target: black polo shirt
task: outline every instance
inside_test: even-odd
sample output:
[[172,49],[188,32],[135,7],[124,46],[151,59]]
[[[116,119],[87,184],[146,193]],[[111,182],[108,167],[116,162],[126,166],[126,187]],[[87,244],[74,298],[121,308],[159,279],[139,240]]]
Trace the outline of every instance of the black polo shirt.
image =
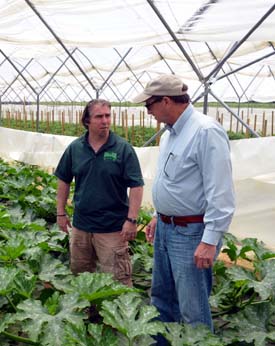
[[128,201],[127,188],[143,186],[144,184],[138,159],[135,151],[131,145],[126,141],[112,132],[111,131],[107,143],[104,144],[96,154],[88,142],[88,131],[85,135],[75,140],[68,146],[60,160],[54,174],[60,179],[66,183],[71,183],[75,178],[74,205],[73,225],[77,228],[88,232],[103,233],[107,233],[121,230],[128,212]]

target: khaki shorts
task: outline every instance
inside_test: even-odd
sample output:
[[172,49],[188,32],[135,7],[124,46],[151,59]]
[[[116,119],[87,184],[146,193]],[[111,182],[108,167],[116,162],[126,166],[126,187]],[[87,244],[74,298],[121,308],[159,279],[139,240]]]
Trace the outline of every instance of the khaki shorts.
[[102,272],[112,273],[115,279],[128,286],[132,286],[132,282],[131,278],[132,270],[130,257],[128,249],[128,242],[122,240],[120,232],[104,233],[91,233],[79,230],[73,227],[70,242],[70,266],[73,273],[76,274],[83,272],[96,272],[98,268]]

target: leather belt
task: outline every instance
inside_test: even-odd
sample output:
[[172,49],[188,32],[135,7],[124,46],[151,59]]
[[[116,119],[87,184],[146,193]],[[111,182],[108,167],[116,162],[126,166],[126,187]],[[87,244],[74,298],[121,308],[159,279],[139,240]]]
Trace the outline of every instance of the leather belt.
[[179,216],[167,216],[159,213],[160,218],[162,221],[163,222],[167,224],[172,224],[180,226],[185,227],[190,223],[203,223],[203,221],[204,215],[197,215]]

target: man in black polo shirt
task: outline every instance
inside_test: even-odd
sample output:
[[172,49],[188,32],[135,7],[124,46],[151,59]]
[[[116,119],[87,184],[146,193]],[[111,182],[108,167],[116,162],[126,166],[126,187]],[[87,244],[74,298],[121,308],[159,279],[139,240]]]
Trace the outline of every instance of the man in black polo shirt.
[[[55,174],[58,178],[57,205],[57,223],[64,232],[68,232],[68,227],[71,227],[70,221],[66,213],[66,206],[72,180],[75,179],[74,202],[74,210],[70,248],[70,263],[72,272],[76,274],[85,271],[94,272],[99,264],[101,271],[113,273],[114,278],[127,285],[131,286],[131,265],[128,250],[128,241],[135,238],[137,231],[136,221],[141,204],[143,189],[143,179],[138,159],[132,146],[125,140],[110,131],[111,119],[111,104],[107,101],[98,99],[90,102],[86,105],[82,117],[82,122],[87,131],[83,136],[73,141],[66,149],[56,169]],[[129,187],[129,198],[127,193]]]

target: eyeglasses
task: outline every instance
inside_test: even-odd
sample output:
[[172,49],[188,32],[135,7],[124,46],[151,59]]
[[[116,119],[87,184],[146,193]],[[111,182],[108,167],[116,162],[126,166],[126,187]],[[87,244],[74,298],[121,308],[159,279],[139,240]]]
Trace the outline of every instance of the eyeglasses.
[[155,99],[151,102],[146,104],[145,103],[145,107],[147,108],[148,111],[150,107],[155,103],[162,101],[163,97],[159,97]]

